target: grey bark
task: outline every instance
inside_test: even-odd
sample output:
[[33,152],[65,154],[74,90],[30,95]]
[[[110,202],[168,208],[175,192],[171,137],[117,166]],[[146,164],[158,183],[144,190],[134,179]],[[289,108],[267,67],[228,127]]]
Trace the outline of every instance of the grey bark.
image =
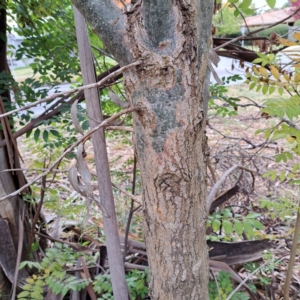
[[[5,300],[10,298],[10,290],[16,268],[18,268],[17,263],[17,254],[19,234],[19,215],[20,207],[23,205],[21,196],[17,195],[0,202],[0,209],[1,231],[5,232],[5,238],[11,242],[6,244],[3,237],[1,242],[0,257],[0,285],[3,286],[2,293],[3,291],[2,299]],[[7,146],[0,149],[0,196],[1,198],[11,193],[24,184],[24,176],[21,170],[13,174],[10,172],[1,172],[11,168],[20,168],[19,158],[14,148],[10,147],[11,162],[13,166],[9,165],[8,150]],[[2,37],[0,40],[0,72],[8,72],[8,68],[6,54],[6,29],[7,31],[5,0],[0,10],[0,33]],[[23,241],[23,252],[22,259],[27,258],[28,252],[28,239],[29,225],[28,221],[23,223],[26,229]],[[6,87],[0,84],[0,95],[4,102],[9,103],[10,101],[10,94]],[[0,132],[0,142],[4,139],[2,129]],[[25,271],[24,270],[19,272],[19,280],[21,275],[24,275]],[[6,141],[11,144],[11,140]]]
[[[142,113],[133,113],[134,123],[134,144],[137,151],[143,189],[144,221],[144,233],[150,268],[150,287],[152,299],[174,300],[193,299],[208,299],[208,258],[205,234],[206,158],[208,154],[205,132],[209,82],[207,69],[208,53],[211,46],[211,25],[213,1],[201,0],[146,0],[133,2],[132,10],[125,14],[120,10],[117,18],[115,9],[110,14],[111,20],[109,24],[124,24],[116,30],[115,42],[123,44],[121,48],[111,47],[112,42],[107,43],[108,48],[122,66],[137,59],[144,61],[137,69],[124,72],[124,82],[127,96],[133,106],[142,107]],[[90,7],[96,3],[92,0],[72,0],[94,28],[101,27],[97,20],[101,19],[104,11],[102,2],[96,14],[88,13]],[[98,29],[99,36],[106,43],[106,35]]]
[[[104,131],[105,130],[101,129],[92,134],[92,140],[94,148],[96,169],[101,203],[107,213],[103,214],[103,219],[110,270],[113,289],[114,299],[119,300],[124,300],[128,299],[128,293],[122,254],[121,249],[118,228],[111,182],[109,165],[105,140]],[[85,20],[78,10],[74,6],[74,12],[78,45],[83,82],[84,85],[96,82],[93,60]],[[99,96],[99,92],[97,88],[93,88],[84,91],[89,119],[91,129],[97,126],[103,119]]]

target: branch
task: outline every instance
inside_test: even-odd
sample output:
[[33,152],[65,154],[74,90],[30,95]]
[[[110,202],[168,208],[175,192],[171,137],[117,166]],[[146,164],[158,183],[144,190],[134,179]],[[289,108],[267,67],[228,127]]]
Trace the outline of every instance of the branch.
[[297,216],[294,234],[292,246],[289,263],[287,271],[285,284],[284,287],[284,299],[289,299],[289,292],[291,284],[291,280],[293,275],[293,271],[295,264],[295,260],[297,253],[298,245],[298,241],[300,230],[300,205],[297,210]]
[[230,174],[234,171],[239,168],[239,169],[247,171],[251,173],[253,180],[253,185],[254,183],[254,178],[253,171],[249,169],[239,165],[234,165],[234,166],[227,170],[222,176],[216,183],[212,188],[209,194],[206,199],[206,208],[208,212],[215,197],[217,192],[220,187],[225,181]]
[[137,61],[135,62],[125,66],[110,74],[108,76],[96,83],[86,85],[73,89],[68,90],[68,91],[56,93],[50,96],[25,106],[8,112],[4,114],[0,114],[0,119],[18,112],[24,110],[26,110],[39,104],[43,103],[48,102],[55,99],[60,96],[62,96],[68,94],[72,94],[76,92],[101,86],[102,85],[108,80],[113,78],[119,74],[122,73],[128,69],[138,65],[142,62],[141,61]]
[[[65,102],[64,100],[70,96],[68,95],[64,96],[55,103],[46,109],[41,115],[36,118],[32,120],[19,130],[13,134],[13,138],[16,139],[21,136],[25,134],[39,125],[43,121],[47,120],[53,117],[53,116],[60,115],[63,107],[67,106],[71,106],[77,99],[79,104],[81,102],[84,100],[84,91],[80,91],[74,96]],[[97,82],[107,77],[111,73],[119,69],[120,68],[119,64],[113,67],[97,76]],[[119,79],[124,75],[122,73],[112,78],[107,80],[103,85],[99,87],[100,90],[115,82]],[[6,140],[0,140],[0,148],[6,145]]]
[[246,37],[250,36],[263,30],[268,29],[280,24],[289,19],[295,15],[300,11],[300,7],[293,12],[293,13],[287,17],[277,22],[270,25],[253,31],[246,34],[233,39],[213,49],[216,51],[230,44],[243,39]]
[[113,0],[103,0],[99,1],[91,0],[72,0],[72,2],[77,8],[85,18],[87,22],[91,25],[92,29],[101,39],[104,44],[114,56],[118,62],[122,62],[122,64],[127,64],[133,61],[130,52],[124,47],[124,43],[123,38],[125,36],[126,24],[126,15],[114,4]]
[[117,185],[113,183],[112,182],[112,186],[116,188],[121,192],[126,195],[132,200],[136,202],[137,204],[142,205],[142,203],[141,198],[130,193],[123,189]]
[[62,159],[69,153],[77,146],[84,141],[88,139],[91,135],[92,134],[101,128],[106,126],[111,122],[115,120],[121,116],[130,112],[137,111],[141,110],[141,108],[137,107],[133,108],[129,108],[122,111],[116,114],[105,120],[100,124],[91,130],[83,136],[66,150],[62,153],[58,159],[49,167],[49,169],[36,177],[31,181],[14,192],[5,196],[1,198],[0,197],[0,201],[2,201],[18,194],[35,182],[41,179],[49,173],[52,172]]

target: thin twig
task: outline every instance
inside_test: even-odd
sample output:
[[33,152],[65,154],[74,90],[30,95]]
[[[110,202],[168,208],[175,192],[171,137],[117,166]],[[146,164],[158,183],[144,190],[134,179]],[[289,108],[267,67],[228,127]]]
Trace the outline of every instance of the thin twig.
[[108,130],[117,130],[121,131],[134,132],[133,127],[125,126],[108,126],[103,129]]
[[286,278],[284,289],[284,299],[287,300],[289,299],[289,294],[291,279],[293,274],[293,270],[295,261],[296,253],[297,255],[298,242],[300,230],[300,202],[297,211],[297,216],[294,234],[291,252],[290,255],[289,265],[288,266]]
[[113,183],[112,182],[112,186],[113,186],[119,190],[121,192],[126,195],[131,199],[140,205],[142,205],[141,200],[141,198],[137,196],[133,195],[120,187],[117,185]]
[[40,200],[38,204],[37,205],[35,214],[32,222],[31,229],[31,233],[29,239],[29,246],[28,244],[29,249],[27,250],[30,250],[31,245],[34,239],[34,236],[35,226],[40,216],[40,214],[42,207],[44,199],[46,186],[46,177],[45,175],[42,179],[41,186],[41,191]]
[[16,291],[18,283],[19,265],[20,265],[22,253],[24,236],[24,220],[25,206],[24,204],[20,206],[19,217],[19,229],[18,246],[17,257],[15,270],[14,277],[13,288],[12,295],[11,299],[16,299]]
[[0,197],[0,201],[2,201],[10,197],[17,195],[25,189],[48,174],[48,173],[52,172],[60,161],[77,146],[82,142],[86,140],[95,132],[101,128],[106,126],[111,122],[115,120],[124,114],[126,114],[130,112],[142,110],[139,106],[134,108],[130,108],[123,110],[116,114],[105,120],[100,124],[91,130],[83,136],[77,141],[67,149],[66,149],[60,157],[53,163],[49,169],[38,176],[31,181],[14,192],[5,196],[1,198]]
[[[13,169],[7,169],[0,171],[0,173],[5,172],[21,171],[25,172],[24,171],[28,172],[27,171],[35,172],[40,171],[49,171],[50,173],[50,169],[44,168],[17,168]],[[63,172],[61,173],[69,172],[67,170],[53,169],[52,172]]]
[[[266,265],[270,263],[269,262],[265,262],[265,263],[255,270],[241,282],[240,283],[232,292],[226,299],[226,300],[230,300],[232,297],[244,284],[256,273]],[[278,263],[284,259],[284,257],[280,259],[277,263]]]
[[100,86],[109,79],[113,78],[119,74],[131,68],[140,64],[141,64],[141,61],[137,61],[133,63],[125,66],[108,75],[108,76],[96,83],[86,85],[73,89],[68,90],[68,91],[56,93],[48,97],[42,99],[33,103],[17,109],[8,112],[4,114],[0,114],[0,119],[18,112],[24,110],[34,107],[39,104],[47,102],[55,99],[60,96],[66,95],[67,94],[71,94],[87,89],[95,88]]
[[[128,250],[128,239],[130,227],[132,217],[135,210],[134,209],[134,201],[135,200],[131,199],[131,203],[130,210],[127,222],[125,234],[124,251],[123,258],[125,262]],[[134,155],[134,162],[133,171],[132,190],[132,195],[136,194],[135,193],[136,182],[136,178],[137,160],[136,155]]]
[[282,23],[295,15],[300,11],[300,6],[299,8],[295,10],[292,14],[285,18],[277,22],[270,25],[253,31],[246,34],[230,40],[231,41],[226,42],[223,44],[219,46],[214,48],[215,52],[216,51],[228,45],[240,40],[244,39],[244,38],[252,35],[263,30],[271,28]]

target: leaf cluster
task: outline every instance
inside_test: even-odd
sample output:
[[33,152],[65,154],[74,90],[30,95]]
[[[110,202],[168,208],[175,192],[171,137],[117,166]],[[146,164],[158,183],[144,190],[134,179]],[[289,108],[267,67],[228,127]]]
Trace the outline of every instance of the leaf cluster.
[[[99,298],[104,300],[113,299],[111,280],[110,274],[101,274],[97,275],[92,279],[80,279],[70,274],[67,270],[77,265],[77,262],[80,257],[85,257],[85,260],[91,261],[94,259],[83,253],[75,252],[69,247],[59,243],[55,243],[53,248],[47,248],[45,255],[41,262],[42,263],[27,261],[23,261],[20,265],[20,269],[26,266],[30,268],[36,268],[39,272],[26,279],[26,283],[22,288],[22,292],[19,292],[18,299],[23,300],[27,299],[36,300],[41,300],[45,298],[45,292],[49,289],[56,295],[66,296],[69,291],[79,291],[85,288],[91,283],[95,292],[98,294]],[[126,279],[131,297],[134,300],[144,299],[148,294],[148,290],[149,274],[148,270],[144,271],[134,270],[126,274]]]
[[226,240],[231,240],[243,236],[241,235],[245,232],[249,238],[252,238],[259,235],[259,230],[263,230],[264,228],[263,224],[257,219],[262,215],[259,213],[251,212],[245,216],[233,213],[230,207],[229,207],[214,213],[208,217],[207,223],[207,227],[211,227],[213,231],[216,235],[211,234],[206,238],[213,241],[221,239]]
[[[234,289],[231,278],[230,274],[224,271],[222,271],[216,276],[215,276],[217,283],[214,281],[210,281],[209,284],[209,299],[212,300],[220,300],[218,299],[225,300],[229,296]],[[249,299],[249,295],[247,293],[238,291],[233,295],[231,299],[238,300],[247,300]]]

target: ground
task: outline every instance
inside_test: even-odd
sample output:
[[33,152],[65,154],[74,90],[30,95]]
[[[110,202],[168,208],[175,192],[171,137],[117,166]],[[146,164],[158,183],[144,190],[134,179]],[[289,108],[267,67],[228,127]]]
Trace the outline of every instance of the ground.
[[[267,267],[253,276],[248,282],[256,284],[260,293],[264,294],[266,287],[276,294],[276,300],[281,298],[288,261],[298,199],[298,189],[288,183],[290,178],[270,180],[270,177],[263,178],[268,171],[274,171],[279,174],[290,171],[295,164],[300,162],[296,155],[292,161],[275,163],[275,155],[293,146],[287,140],[268,142],[263,133],[256,134],[257,130],[269,128],[279,123],[280,119],[264,117],[256,106],[244,106],[254,101],[259,105],[268,97],[280,97],[276,93],[265,96],[249,90],[249,86],[245,84],[234,86],[229,86],[226,95],[230,97],[239,98],[238,106],[236,115],[224,117],[216,114],[216,110],[210,109],[207,124],[207,133],[210,150],[210,165],[207,181],[209,190],[216,180],[233,165],[238,164],[252,170],[253,174],[245,172],[240,182],[241,191],[227,202],[226,206],[230,206],[235,215],[228,219],[233,223],[235,218],[242,220],[250,212],[260,214],[257,218],[264,226],[263,230],[254,230],[253,235],[249,239],[257,239],[270,238],[274,243],[274,247],[266,257]],[[44,201],[45,205],[44,212],[49,223],[50,232],[57,231],[57,222],[50,223],[54,220],[59,220],[60,224],[58,237],[72,241],[76,241],[77,237],[76,231],[72,231],[73,226],[80,228],[81,232],[87,236],[97,237],[98,241],[103,241],[102,230],[101,213],[94,207],[87,210],[83,209],[85,201],[73,192],[67,178],[67,172],[62,172],[56,178],[49,177],[49,186]],[[132,182],[133,160],[133,153],[130,134],[119,132],[107,136],[108,153],[110,161],[112,181],[130,193]],[[25,161],[23,167],[27,169],[41,167],[45,158],[34,152],[35,147],[42,147],[43,141],[39,141],[38,145],[23,138],[18,139],[20,151]],[[120,233],[125,234],[131,200],[114,187],[115,197],[119,223]],[[135,213],[131,223],[129,237],[134,240],[142,241],[141,216],[141,208]],[[237,241],[247,237],[238,235],[234,232],[225,235],[221,229],[217,232],[211,229],[209,238],[215,240]],[[300,261],[298,255],[294,270],[293,284],[290,289],[295,293],[299,289]],[[86,148],[86,157],[91,173],[95,173],[93,162],[93,153],[91,145],[88,141]],[[233,186],[241,172],[237,172],[230,176],[220,190],[219,194]],[[240,277],[245,278],[249,275],[251,267],[238,269]],[[65,171],[76,162],[72,159],[64,161],[63,168]],[[39,182],[33,189],[36,199],[40,194]],[[30,181],[39,171],[34,171],[27,174]],[[277,203],[277,206],[262,205],[262,201]],[[137,183],[136,195],[140,196],[140,183],[138,178]],[[217,104],[224,105],[224,103],[216,100]],[[235,110],[227,106],[230,112]],[[280,264],[276,264],[276,260],[281,260]],[[96,183],[93,189],[97,192]],[[253,186],[253,176],[255,176],[255,181]]]

